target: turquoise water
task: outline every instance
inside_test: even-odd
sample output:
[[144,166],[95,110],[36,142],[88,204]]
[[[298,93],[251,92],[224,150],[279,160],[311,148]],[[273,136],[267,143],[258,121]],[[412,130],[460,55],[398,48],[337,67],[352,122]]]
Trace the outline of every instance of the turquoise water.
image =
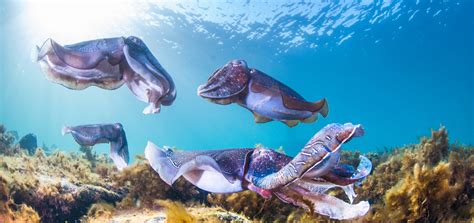
[[[327,2],[322,3],[279,1],[237,2],[209,1],[170,3],[161,2],[95,1],[2,1],[0,7],[0,122],[21,135],[36,133],[39,144],[54,145],[63,150],[77,151],[78,146],[70,136],[61,136],[61,126],[98,123],[121,122],[127,134],[131,155],[142,154],[148,139],[158,145],[175,146],[187,150],[250,147],[258,143],[274,148],[281,146],[292,156],[325,124],[336,122],[363,123],[367,135],[350,143],[347,147],[364,151],[371,151],[417,142],[419,136],[430,134],[429,130],[445,125],[449,131],[451,143],[474,144],[474,66],[474,13],[472,1],[395,1]],[[171,107],[163,107],[160,114],[145,115],[141,113],[146,104],[136,99],[125,86],[112,92],[93,87],[80,91],[74,91],[46,80],[38,65],[30,61],[30,51],[49,37],[64,45],[91,39],[131,35],[140,36],[174,79],[179,96]],[[251,113],[236,105],[221,106],[206,101],[196,95],[198,85],[203,84],[215,69],[232,59],[245,59],[250,67],[257,68],[290,86],[311,102],[327,97],[330,109],[328,117],[311,124],[302,124],[291,129],[279,122],[255,124]],[[107,151],[107,145],[96,146],[99,152]]]

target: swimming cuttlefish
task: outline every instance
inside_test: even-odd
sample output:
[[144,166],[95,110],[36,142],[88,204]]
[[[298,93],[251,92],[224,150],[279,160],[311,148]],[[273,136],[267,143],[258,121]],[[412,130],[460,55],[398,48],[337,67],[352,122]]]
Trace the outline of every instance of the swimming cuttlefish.
[[137,37],[131,36],[126,38],[122,37],[92,40],[69,45],[62,46],[51,39],[47,39],[40,48],[37,46],[33,56],[33,60],[39,63],[43,71],[46,75],[47,79],[73,90],[81,90],[91,86],[96,86],[100,88],[111,90],[116,89],[126,83],[129,88],[138,99],[149,104],[143,111],[144,114],[159,113],[161,105],[170,106],[176,98],[176,91],[174,83],[171,77],[160,64],[142,40]]
[[[332,124],[328,125],[314,135],[301,151],[294,158],[270,149],[260,148],[232,149],[196,151],[180,151],[164,150],[149,142],[145,150],[145,155],[153,169],[159,174],[162,180],[171,185],[181,176],[196,186],[206,191],[216,193],[231,193],[246,190],[252,190],[266,198],[275,196],[283,201],[329,217],[335,219],[350,219],[365,215],[368,211],[370,206],[367,201],[362,201],[356,204],[351,204],[356,195],[353,189],[353,184],[361,181],[370,173],[372,166],[370,160],[363,156],[360,157],[360,163],[355,171],[351,166],[339,164],[339,148],[354,137],[362,136],[365,130],[359,125],[347,124]],[[349,203],[326,194],[327,190],[336,187],[343,189],[351,202]]]
[[82,146],[93,146],[100,143],[110,143],[110,157],[116,166],[118,170],[122,170],[123,168],[127,167],[129,160],[129,156],[128,145],[125,133],[123,127],[119,122],[114,124],[93,124],[89,125],[69,126],[64,126],[62,130],[62,135],[70,133],[78,144]]
[[280,121],[291,127],[295,126],[300,122],[310,123],[316,121],[318,112],[324,117],[327,117],[329,111],[326,99],[323,99],[314,103],[306,101],[302,96],[284,84],[257,69],[249,68],[244,60],[232,60],[221,68],[216,70],[208,80],[206,84],[199,86],[198,91],[198,95],[214,103],[225,105],[232,103],[236,103],[253,112],[255,123],[265,123],[274,120]]

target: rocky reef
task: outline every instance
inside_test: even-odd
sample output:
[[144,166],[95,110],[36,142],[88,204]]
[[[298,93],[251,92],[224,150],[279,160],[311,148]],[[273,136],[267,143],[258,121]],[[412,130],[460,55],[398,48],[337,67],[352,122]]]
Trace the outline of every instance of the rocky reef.
[[[164,183],[143,157],[136,157],[135,163],[119,172],[105,155],[98,155],[88,147],[79,148],[77,153],[54,151],[47,156],[42,148],[24,150],[15,141],[15,137],[0,124],[0,222],[61,222],[65,221],[98,222],[110,221],[117,222],[249,222],[256,221],[269,222],[318,222],[331,220],[326,217],[304,211],[304,210],[282,202],[275,198],[267,200],[250,191],[231,194],[210,194],[195,187],[181,178],[171,187]],[[358,196],[355,200],[369,200],[372,206],[369,214],[358,220],[363,222],[367,221],[382,222],[388,219],[397,222],[410,222],[469,221],[474,218],[474,147],[449,144],[447,130],[442,127],[427,138],[422,138],[419,143],[381,152],[364,154],[374,163],[373,173],[356,188]],[[341,162],[356,166],[360,152],[343,151]],[[345,200],[341,191],[333,190],[328,192]]]

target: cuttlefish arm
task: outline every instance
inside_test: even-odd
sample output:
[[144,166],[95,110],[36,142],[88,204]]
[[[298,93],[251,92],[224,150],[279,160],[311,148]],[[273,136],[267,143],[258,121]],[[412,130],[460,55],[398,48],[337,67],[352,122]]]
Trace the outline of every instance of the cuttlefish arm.
[[206,191],[217,193],[225,193],[238,192],[244,190],[242,185],[245,166],[247,162],[247,155],[253,150],[249,149],[236,149],[199,151],[177,152],[167,149],[161,149],[149,141],[145,150],[145,156],[154,170],[158,173],[162,180],[171,186],[178,178],[182,176],[187,180],[196,186]]
[[113,161],[117,168],[117,169],[121,170],[127,166],[129,161],[129,156],[128,145],[125,133],[122,126],[119,122],[114,124],[97,124],[89,125],[71,126],[67,126],[63,127],[62,132],[63,135],[70,133],[78,144],[84,146],[93,146],[97,144],[104,143],[110,143],[110,157]]
[[[248,180],[258,187],[263,189],[270,190],[285,186],[286,185],[304,177],[308,172],[313,177],[318,177],[326,174],[328,169],[334,167],[331,165],[322,165],[325,170],[323,171],[316,168],[316,170],[314,168],[331,159],[331,155],[337,152],[342,145],[353,137],[357,137],[363,135],[364,132],[362,126],[358,125],[354,125],[350,123],[344,124],[332,124],[328,125],[319,131],[292,160],[278,171],[270,174],[254,175],[248,175]],[[320,172],[314,175],[314,171]]]
[[294,183],[286,187],[280,188],[273,193],[283,201],[306,209],[310,211],[313,211],[319,214],[325,215],[333,219],[337,219],[342,220],[355,218],[363,216],[367,213],[370,208],[370,204],[366,201],[362,201],[356,204],[350,204],[338,198],[323,193],[329,188],[325,185],[319,186],[316,184],[310,184],[311,186]]
[[332,169],[327,173],[320,177],[332,183],[343,186],[353,184],[362,180],[367,177],[370,173],[372,169],[372,164],[370,160],[366,157],[361,155],[359,164],[356,171],[352,171],[350,167],[343,165],[337,166]]
[[60,84],[70,89],[79,90],[84,89],[90,86],[95,86],[106,89],[115,89],[119,87],[124,83],[120,69],[120,64],[124,58],[122,50],[124,43],[124,38],[111,38],[107,39],[92,40],[71,45],[62,46],[51,39],[47,39],[41,47],[36,47],[32,60],[39,63],[47,78],[52,81]]
[[132,36],[125,39],[124,53],[127,63],[124,67],[124,78],[127,85],[137,98],[145,102],[150,103],[148,107],[144,109],[143,114],[159,113],[161,104],[168,106],[172,104],[176,97],[176,91],[174,83],[171,77],[154,56],[142,40]]

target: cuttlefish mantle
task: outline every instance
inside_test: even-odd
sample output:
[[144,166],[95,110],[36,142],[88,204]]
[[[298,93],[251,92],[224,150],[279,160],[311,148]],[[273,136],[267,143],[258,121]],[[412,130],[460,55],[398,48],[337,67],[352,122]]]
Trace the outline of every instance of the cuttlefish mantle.
[[[250,189],[265,198],[275,196],[283,201],[329,217],[335,219],[351,219],[365,215],[371,207],[367,201],[361,201],[356,204],[351,204],[356,195],[353,189],[354,184],[360,182],[370,173],[372,166],[371,161],[362,155],[357,170],[347,165],[339,165],[339,151],[342,145],[354,137],[361,136],[364,132],[361,125],[345,124],[331,124],[320,130],[294,158],[267,148],[252,148],[194,151],[175,151],[168,149],[161,149],[149,141],[145,151],[145,156],[154,170],[159,174],[162,180],[171,186],[181,176],[196,186],[206,191],[217,193],[232,193]],[[325,192],[332,188],[341,188],[349,198],[350,203],[329,195]]]
[[158,113],[162,104],[168,106],[172,104],[176,97],[176,91],[174,83],[171,77],[154,56],[142,40],[137,37],[131,36],[126,38],[122,37],[91,40],[63,46],[51,39],[47,39],[41,47],[37,47],[34,51],[33,58],[34,62],[38,62],[47,79],[73,90],[81,90],[93,86],[109,90],[117,89],[125,83],[135,96],[140,100],[149,104],[143,111],[144,114]]
[[289,87],[268,75],[256,69],[249,68],[244,60],[232,60],[221,68],[216,70],[209,78],[206,84],[199,86],[198,91],[198,95],[214,103],[225,105],[232,103],[236,103],[252,112],[256,123],[265,123],[274,120],[280,121],[291,127],[295,126],[300,122],[310,123],[316,121],[319,113],[325,118],[328,114],[329,110],[327,100],[323,99],[316,102],[308,102],[299,94]]
[[119,171],[128,166],[129,160],[129,156],[128,145],[125,133],[123,126],[119,123],[114,124],[93,124],[89,125],[69,126],[64,126],[62,130],[62,135],[68,134],[70,133],[78,144],[82,146],[93,146],[97,144],[104,143],[110,143],[110,157],[116,166]]

